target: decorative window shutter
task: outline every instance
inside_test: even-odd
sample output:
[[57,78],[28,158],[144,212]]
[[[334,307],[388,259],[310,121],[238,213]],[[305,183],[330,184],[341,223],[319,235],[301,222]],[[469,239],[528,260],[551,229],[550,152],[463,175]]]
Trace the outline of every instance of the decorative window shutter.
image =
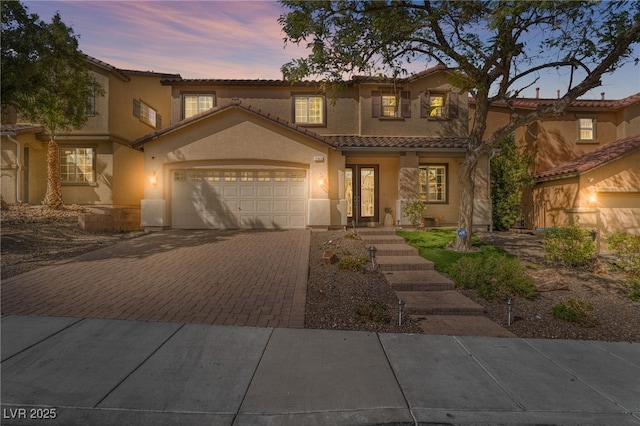
[[162,128],[162,118],[160,114],[156,113],[156,128],[158,129]]
[[372,113],[372,117],[377,118],[375,117],[380,117],[382,113],[382,101],[381,92],[379,91],[372,91],[371,93]]
[[410,91],[401,91],[401,117],[404,118],[410,118],[411,116],[411,100]]
[[430,93],[429,91],[425,91],[420,93],[420,117],[423,118],[429,118],[430,116]]
[[452,118],[452,119],[460,117],[459,116],[458,95],[457,93],[450,93],[448,97],[448,118]]
[[134,117],[139,118],[140,118],[140,112],[141,108],[140,101],[137,99],[133,99],[133,113]]

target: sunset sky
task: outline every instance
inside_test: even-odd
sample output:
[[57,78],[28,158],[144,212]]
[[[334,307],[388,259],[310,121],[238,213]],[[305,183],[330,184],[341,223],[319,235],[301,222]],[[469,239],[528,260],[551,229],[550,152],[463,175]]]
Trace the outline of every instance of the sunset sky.
[[[286,11],[275,1],[84,1],[23,1],[30,13],[37,13],[44,21],[50,21],[56,10],[60,12],[63,22],[72,27],[80,42],[80,49],[85,53],[119,68],[180,74],[185,78],[281,79],[280,67],[291,59],[306,56],[304,48],[289,44],[285,47],[283,40],[284,34],[276,19]],[[640,67],[629,64],[614,74],[603,78],[604,85],[588,93],[584,98],[600,98],[600,92],[605,92],[608,99],[622,98],[640,92]],[[535,86],[541,87],[540,97],[556,98],[556,89],[564,89],[557,76],[549,74],[523,95],[535,97]],[[640,55],[640,48],[636,48],[636,56]]]

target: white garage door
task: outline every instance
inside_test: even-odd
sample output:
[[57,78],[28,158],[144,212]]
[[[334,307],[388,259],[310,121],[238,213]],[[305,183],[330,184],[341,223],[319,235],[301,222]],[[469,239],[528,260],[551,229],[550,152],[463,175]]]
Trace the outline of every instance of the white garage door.
[[172,172],[172,227],[178,229],[196,229],[219,228],[225,229],[244,228],[304,228],[306,224],[306,170],[241,170],[199,169],[197,170],[176,170]]

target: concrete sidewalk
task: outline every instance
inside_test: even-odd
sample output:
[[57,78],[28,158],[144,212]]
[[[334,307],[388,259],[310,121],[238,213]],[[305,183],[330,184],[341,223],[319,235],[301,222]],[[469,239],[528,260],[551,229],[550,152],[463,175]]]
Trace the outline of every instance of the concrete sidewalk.
[[[387,334],[282,328],[261,328],[119,320],[6,315],[2,320],[2,425],[205,425],[450,424],[569,424],[640,425],[640,344],[498,338]],[[35,418],[49,416],[48,421]]]

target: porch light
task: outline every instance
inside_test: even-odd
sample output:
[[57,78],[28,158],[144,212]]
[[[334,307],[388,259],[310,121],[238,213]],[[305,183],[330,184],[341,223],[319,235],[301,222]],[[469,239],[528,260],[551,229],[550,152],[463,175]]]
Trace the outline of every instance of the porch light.
[[596,191],[594,190],[590,192],[588,196],[588,203],[592,205],[595,205],[597,201],[597,198]]
[[317,180],[319,186],[323,186],[325,183],[325,179],[324,175],[320,175]]
[[158,183],[157,176],[156,172],[154,171],[152,175],[151,175],[149,179],[151,187],[156,187]]

